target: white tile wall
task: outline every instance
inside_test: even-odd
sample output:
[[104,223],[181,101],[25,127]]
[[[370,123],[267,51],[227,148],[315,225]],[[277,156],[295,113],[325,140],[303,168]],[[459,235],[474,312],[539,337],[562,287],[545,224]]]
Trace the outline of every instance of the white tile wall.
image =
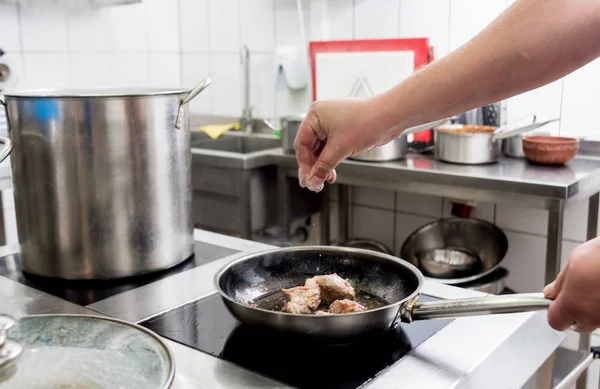
[[352,188],[351,197],[352,204],[367,206],[367,207],[384,209],[389,210],[394,210],[394,191],[381,190],[364,187],[356,187]]
[[419,195],[397,192],[396,195],[396,211],[403,212],[403,213],[430,216],[436,218],[440,217],[442,210],[442,197]]
[[594,102],[600,98],[600,58],[585,66],[564,79],[564,89],[562,105],[561,126],[561,134],[569,136],[588,136],[596,138],[600,138],[600,124],[587,120],[586,116],[596,109]]
[[148,32],[148,36],[149,50],[159,52],[178,53],[180,49],[179,31],[178,27],[179,21],[179,15],[178,2],[170,0],[147,0],[148,23],[149,27]]
[[17,52],[21,50],[21,30],[19,27],[18,9],[16,5],[12,4],[0,3],[0,36],[1,48],[5,51],[13,51]]
[[434,54],[437,59],[448,53],[449,46],[450,6],[450,1],[441,0],[400,0],[400,14],[399,37],[430,37],[430,43],[435,49]]
[[112,7],[107,9],[108,17],[108,22],[105,27],[109,33],[113,50],[119,52],[145,52],[149,50],[148,40],[148,31],[150,27],[148,23],[148,12],[147,1],[126,5],[122,5],[118,7]]
[[[241,71],[238,51],[240,44],[247,44],[251,53],[251,104],[256,115],[267,117],[306,112],[311,102],[310,87],[302,91],[275,91],[273,50],[285,45],[301,45],[300,25],[295,0],[144,0],[139,3],[100,9],[87,9],[75,0],[56,0],[50,7],[29,2],[20,6],[0,2],[0,47],[15,58],[22,87],[104,86],[113,85],[192,86],[205,76],[213,77],[213,85],[190,104],[192,112],[199,114],[241,115]],[[465,43],[505,9],[511,0],[303,0],[304,26],[308,39],[319,40],[406,37],[429,37],[438,58]],[[600,99],[600,59],[557,82],[507,100],[508,120],[514,120],[529,114],[536,114],[539,120],[561,117],[560,124],[539,130],[577,136],[600,137],[600,128],[590,117]],[[452,200],[433,196],[420,196],[356,187],[352,192],[351,231],[353,236],[378,239],[398,252],[405,238],[418,227],[449,214]],[[492,204],[477,204],[472,216],[494,222],[507,233],[510,247],[504,263],[510,272],[508,285],[520,292],[537,291],[543,286],[543,273],[547,212]],[[564,232],[563,264],[576,244],[585,240],[586,203],[582,202],[567,210]],[[17,241],[14,217],[14,204],[4,201],[9,244]],[[5,200],[13,196],[4,192]]]
[[209,0],[209,44],[211,51],[218,52],[237,52],[241,43],[240,36],[240,0]]
[[275,0],[242,0],[240,4],[240,15],[241,37],[242,43],[246,44],[251,52],[272,54],[275,46]]
[[[301,26],[297,10],[296,0],[277,0],[275,4],[275,43],[276,47],[290,45],[294,46],[302,44],[300,25]],[[310,12],[309,1],[303,1],[304,28],[305,34],[309,34],[310,28]],[[305,39],[309,39],[308,35]]]
[[87,87],[106,87],[112,85],[112,73],[110,70],[112,67],[112,58],[110,54],[106,53],[71,53],[68,58],[69,62],[70,82],[72,86],[80,88]]
[[[24,73],[21,85],[39,87],[120,84],[178,86],[208,75],[220,81],[205,92],[204,104],[196,102],[194,109],[202,113],[239,114],[239,76],[237,52],[241,43],[249,46],[252,58],[252,103],[255,113],[266,116],[300,113],[308,108],[311,98],[310,87],[303,91],[275,91],[272,52],[281,45],[301,45],[300,24],[295,0],[144,0],[139,3],[91,10],[72,0],[58,0],[49,7],[42,2],[27,2],[22,5],[0,4],[0,47],[17,58]],[[404,37],[429,37],[438,57],[463,44],[506,8],[511,0],[303,0],[304,25],[308,40]],[[596,61],[562,80],[508,100],[508,121],[533,113],[541,120],[560,116],[563,121],[542,130],[571,135],[600,136],[600,131],[587,118],[598,96],[596,84],[600,84],[600,62]],[[186,54],[203,54],[194,60]],[[225,66],[213,67],[217,63]]]
[[255,54],[250,57],[250,74],[251,92],[250,97],[254,115],[258,117],[265,117],[270,118],[275,117],[275,75],[273,71],[275,67],[275,59],[273,53],[267,54]]
[[352,207],[350,215],[350,231],[351,237],[355,237],[373,239],[377,240],[386,245],[388,248],[393,249],[395,240],[394,231],[394,212],[380,209],[356,205]]
[[354,7],[348,7],[348,0],[323,0],[319,1],[310,1],[310,36],[312,40],[343,40],[352,39],[354,35],[354,16],[355,12]]
[[241,74],[240,57],[236,52],[235,54],[215,54],[211,55],[211,70],[216,70],[211,72],[213,84],[210,86],[212,98],[212,113],[219,115],[240,115],[242,111],[241,90]]
[[[561,116],[561,109],[563,86],[563,79],[547,85],[511,98],[507,100],[507,122],[516,121],[528,115],[535,114],[538,122],[557,118]],[[534,133],[544,132],[558,135],[559,131],[560,122],[555,122],[532,132]]]
[[135,87],[140,87],[147,86],[149,82],[149,78],[148,74],[149,68],[149,54],[144,52],[116,52],[111,54],[111,84],[116,86],[123,85],[129,85]]
[[[310,89],[293,92],[275,90],[274,50],[281,45],[301,45],[300,28],[296,0],[145,0],[139,3],[99,9],[72,7],[73,1],[59,0],[50,7],[29,2],[23,5],[0,4],[0,47],[15,57],[22,87],[105,86],[112,85],[191,86],[207,75],[213,77],[213,85],[191,104],[192,113],[238,115],[241,111],[241,70],[238,51],[240,44],[247,44],[251,52],[251,104],[256,115],[267,117],[303,112],[309,107],[311,96]],[[502,11],[511,0],[303,0],[304,25],[308,40],[428,36],[435,47],[438,57],[466,42]],[[507,100],[508,120],[514,120],[528,114],[537,114],[538,121],[561,116],[561,124],[543,129],[563,134],[593,136],[600,131],[588,117],[600,95],[600,59],[557,82]],[[381,238],[398,246],[406,231],[432,219],[450,214],[451,200],[438,197],[417,196],[362,188],[354,190],[352,202],[360,209],[355,215],[374,215],[369,209],[377,209],[392,215],[397,212],[395,232],[385,232],[380,228],[356,227],[383,233]],[[543,258],[540,254],[529,255],[540,248],[546,232],[547,212],[492,204],[477,204],[472,216],[492,221],[512,235],[509,264],[519,265],[518,257]],[[568,210],[564,235],[567,241],[580,242],[585,239],[585,202]],[[366,226],[379,223],[366,217],[360,224]],[[510,279],[517,286],[521,283],[516,275]]]
[[70,51],[75,53],[84,52],[110,52],[112,43],[110,31],[105,27],[109,21],[109,9],[95,10],[83,9],[68,9],[67,21]]
[[399,36],[399,10],[400,4],[399,0],[355,0],[354,24],[354,39],[393,38]]
[[[160,53],[152,52],[148,54],[148,86],[155,87],[164,87],[162,88],[177,87],[181,85],[181,56],[177,53]],[[190,84],[190,88],[194,86]]]
[[[275,90],[273,50],[282,45],[301,45],[300,24],[295,0],[145,0],[139,3],[99,9],[67,6],[66,0],[61,0],[48,7],[30,2],[21,6],[0,4],[0,47],[15,56],[22,86],[33,87],[96,86],[120,85],[191,86],[207,75],[213,77],[213,85],[191,104],[193,113],[237,115],[241,113],[241,71],[238,53],[240,44],[247,44],[251,52],[251,104],[256,115],[267,117],[304,112],[310,104],[310,89],[293,92]],[[435,47],[437,57],[462,44],[483,28],[512,1],[505,0],[319,0],[303,0],[304,25],[308,40],[428,36]],[[600,131],[588,118],[596,100],[600,83],[600,62],[596,61],[564,79],[538,89],[507,100],[508,120],[514,120],[528,114],[536,114],[540,120],[561,116],[561,125],[542,129],[564,134],[593,136]],[[418,227],[416,223],[451,214],[451,200],[438,197],[416,196],[361,188],[354,190],[352,202],[360,207],[377,209],[413,217],[396,217],[395,239],[401,238],[405,230]],[[510,255],[513,264],[532,248],[537,250],[546,233],[547,212],[492,204],[477,204],[472,216],[493,221],[513,236]],[[585,239],[585,202],[567,211],[565,237],[568,241],[579,242]],[[374,223],[367,219],[362,225]],[[362,210],[357,215],[370,213]]]
[[67,10],[66,3],[62,0],[54,3],[48,3],[44,2],[36,3],[32,3],[28,6],[24,6],[20,8],[20,28],[22,40],[22,50],[28,52],[59,52],[63,53],[68,51],[68,37]]
[[[181,58],[182,64],[182,82],[184,86],[193,85],[198,82],[203,78],[210,73],[210,56],[208,53],[202,54],[190,54],[184,53]],[[213,89],[209,87],[198,96],[190,102],[190,112],[194,114],[210,114],[212,105],[211,101]]]
[[210,15],[209,0],[179,0],[180,30],[181,48],[184,53],[208,53],[210,50],[210,42],[209,38],[210,30],[209,23]]
[[25,52],[23,55],[24,66],[23,85],[27,87],[36,88],[44,87],[45,88],[62,87],[70,85],[70,67],[69,54],[57,52],[55,53],[35,53]]
[[488,0],[484,1],[462,0],[452,0],[450,3],[449,49],[454,50],[461,46],[482,30],[505,9],[506,4],[506,0]]

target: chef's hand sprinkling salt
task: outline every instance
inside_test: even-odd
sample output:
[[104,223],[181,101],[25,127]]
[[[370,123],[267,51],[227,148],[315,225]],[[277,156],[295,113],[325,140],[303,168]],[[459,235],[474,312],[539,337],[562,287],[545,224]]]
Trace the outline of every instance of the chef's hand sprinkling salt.
[[384,138],[391,139],[383,127],[376,125],[372,99],[345,99],[329,101],[317,101],[313,103],[298,131],[294,144],[299,167],[299,182],[301,186],[317,193],[323,189],[325,183],[334,183],[337,176],[335,169],[340,162],[345,158],[363,153],[380,144]]

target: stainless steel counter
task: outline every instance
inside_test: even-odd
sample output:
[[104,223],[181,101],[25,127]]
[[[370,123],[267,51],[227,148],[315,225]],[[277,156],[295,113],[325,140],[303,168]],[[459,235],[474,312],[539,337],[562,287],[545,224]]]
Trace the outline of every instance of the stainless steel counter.
[[[549,328],[543,312],[519,314],[462,318],[455,320],[378,377],[365,386],[370,389],[396,388],[400,383],[407,388],[425,387],[429,389],[446,388],[494,388],[522,387],[556,349],[565,335]],[[17,316],[28,314],[53,312],[102,314],[137,322],[214,293],[212,279],[217,269],[242,254],[272,248],[266,245],[203,231],[196,230],[194,239],[240,252],[135,289],[103,300],[84,308],[46,294],[0,276],[0,311]],[[284,388],[279,383],[221,360],[166,339],[176,358],[176,379],[172,388]],[[426,282],[422,293],[441,298],[456,298],[481,295],[480,293],[430,282]]]
[[[530,164],[523,159],[513,158],[502,158],[498,163],[483,165],[459,165],[438,161],[430,156],[410,154],[406,159],[393,162],[365,162],[345,160],[336,168],[339,183],[345,184],[384,187],[396,190],[401,187],[400,191],[489,202],[512,202],[517,201],[525,207],[531,202],[535,208],[547,206],[541,199],[554,199],[567,200],[576,197],[585,197],[597,192],[600,185],[600,160],[583,158],[578,158],[561,167],[547,167]],[[273,163],[281,167],[292,169],[297,176],[297,163],[295,155],[279,149],[270,151]]]
[[[596,237],[598,210],[598,193],[600,189],[600,158],[576,158],[564,166],[552,167],[533,165],[523,159],[513,158],[502,158],[498,163],[485,165],[458,165],[438,161],[430,156],[410,154],[402,161],[377,163],[346,160],[337,166],[338,177],[337,182],[342,190],[340,215],[348,213],[347,185],[366,186],[403,192],[440,196],[467,201],[478,201],[492,203],[507,203],[525,207],[547,209],[549,213],[547,235],[545,282],[550,283],[559,272],[565,209],[579,201],[588,201],[588,239]],[[295,155],[279,150],[271,150],[272,162],[278,166],[279,176],[281,226],[290,224],[287,212],[289,201],[285,195],[285,187],[289,184],[288,177],[297,178],[297,163]],[[340,225],[341,240],[347,239],[347,225]],[[329,236],[323,236],[321,241],[329,241]]]
[[[545,284],[552,282],[560,272],[565,209],[579,201],[588,201],[587,240],[597,237],[598,214],[600,199],[600,157],[591,151],[599,151],[597,146],[588,150],[587,154],[571,161],[564,166],[550,167],[535,165],[519,158],[501,158],[497,163],[485,165],[456,165],[435,160],[432,156],[410,154],[402,161],[374,163],[345,160],[337,166],[338,176],[337,180],[340,191],[340,240],[345,241],[348,237],[347,216],[349,212],[348,185],[365,186],[402,192],[441,196],[466,201],[478,201],[492,203],[508,203],[523,207],[548,209],[545,275]],[[290,200],[286,195],[289,178],[297,178],[297,163],[295,155],[279,149],[271,152],[273,163],[278,166],[280,226],[289,225],[290,219],[288,212]],[[580,339],[580,352],[586,352],[590,345],[590,334],[581,334]],[[330,242],[329,228],[323,228],[321,242]],[[586,374],[577,382],[577,389],[584,389],[586,385]],[[329,210],[326,206],[322,212],[322,219],[329,221]],[[325,196],[331,188],[326,185]],[[286,234],[286,228],[280,228]]]

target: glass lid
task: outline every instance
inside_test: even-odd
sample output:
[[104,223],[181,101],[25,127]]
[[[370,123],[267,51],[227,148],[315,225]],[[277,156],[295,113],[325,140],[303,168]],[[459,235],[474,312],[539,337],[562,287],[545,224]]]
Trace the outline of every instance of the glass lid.
[[80,315],[33,315],[14,320],[10,316],[0,315],[0,388],[10,389],[86,388],[101,389],[117,388],[140,389],[165,389],[170,387],[174,376],[174,360],[170,351],[161,339],[151,331],[137,325],[107,317]]

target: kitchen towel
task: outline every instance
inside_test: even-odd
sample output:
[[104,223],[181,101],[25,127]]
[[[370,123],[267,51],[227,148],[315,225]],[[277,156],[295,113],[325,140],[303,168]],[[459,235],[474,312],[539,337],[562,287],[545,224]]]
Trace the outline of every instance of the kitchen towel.
[[241,128],[239,123],[231,123],[229,124],[210,125],[199,127],[199,131],[203,132],[209,136],[213,139],[217,139],[225,133],[231,130],[238,130]]

